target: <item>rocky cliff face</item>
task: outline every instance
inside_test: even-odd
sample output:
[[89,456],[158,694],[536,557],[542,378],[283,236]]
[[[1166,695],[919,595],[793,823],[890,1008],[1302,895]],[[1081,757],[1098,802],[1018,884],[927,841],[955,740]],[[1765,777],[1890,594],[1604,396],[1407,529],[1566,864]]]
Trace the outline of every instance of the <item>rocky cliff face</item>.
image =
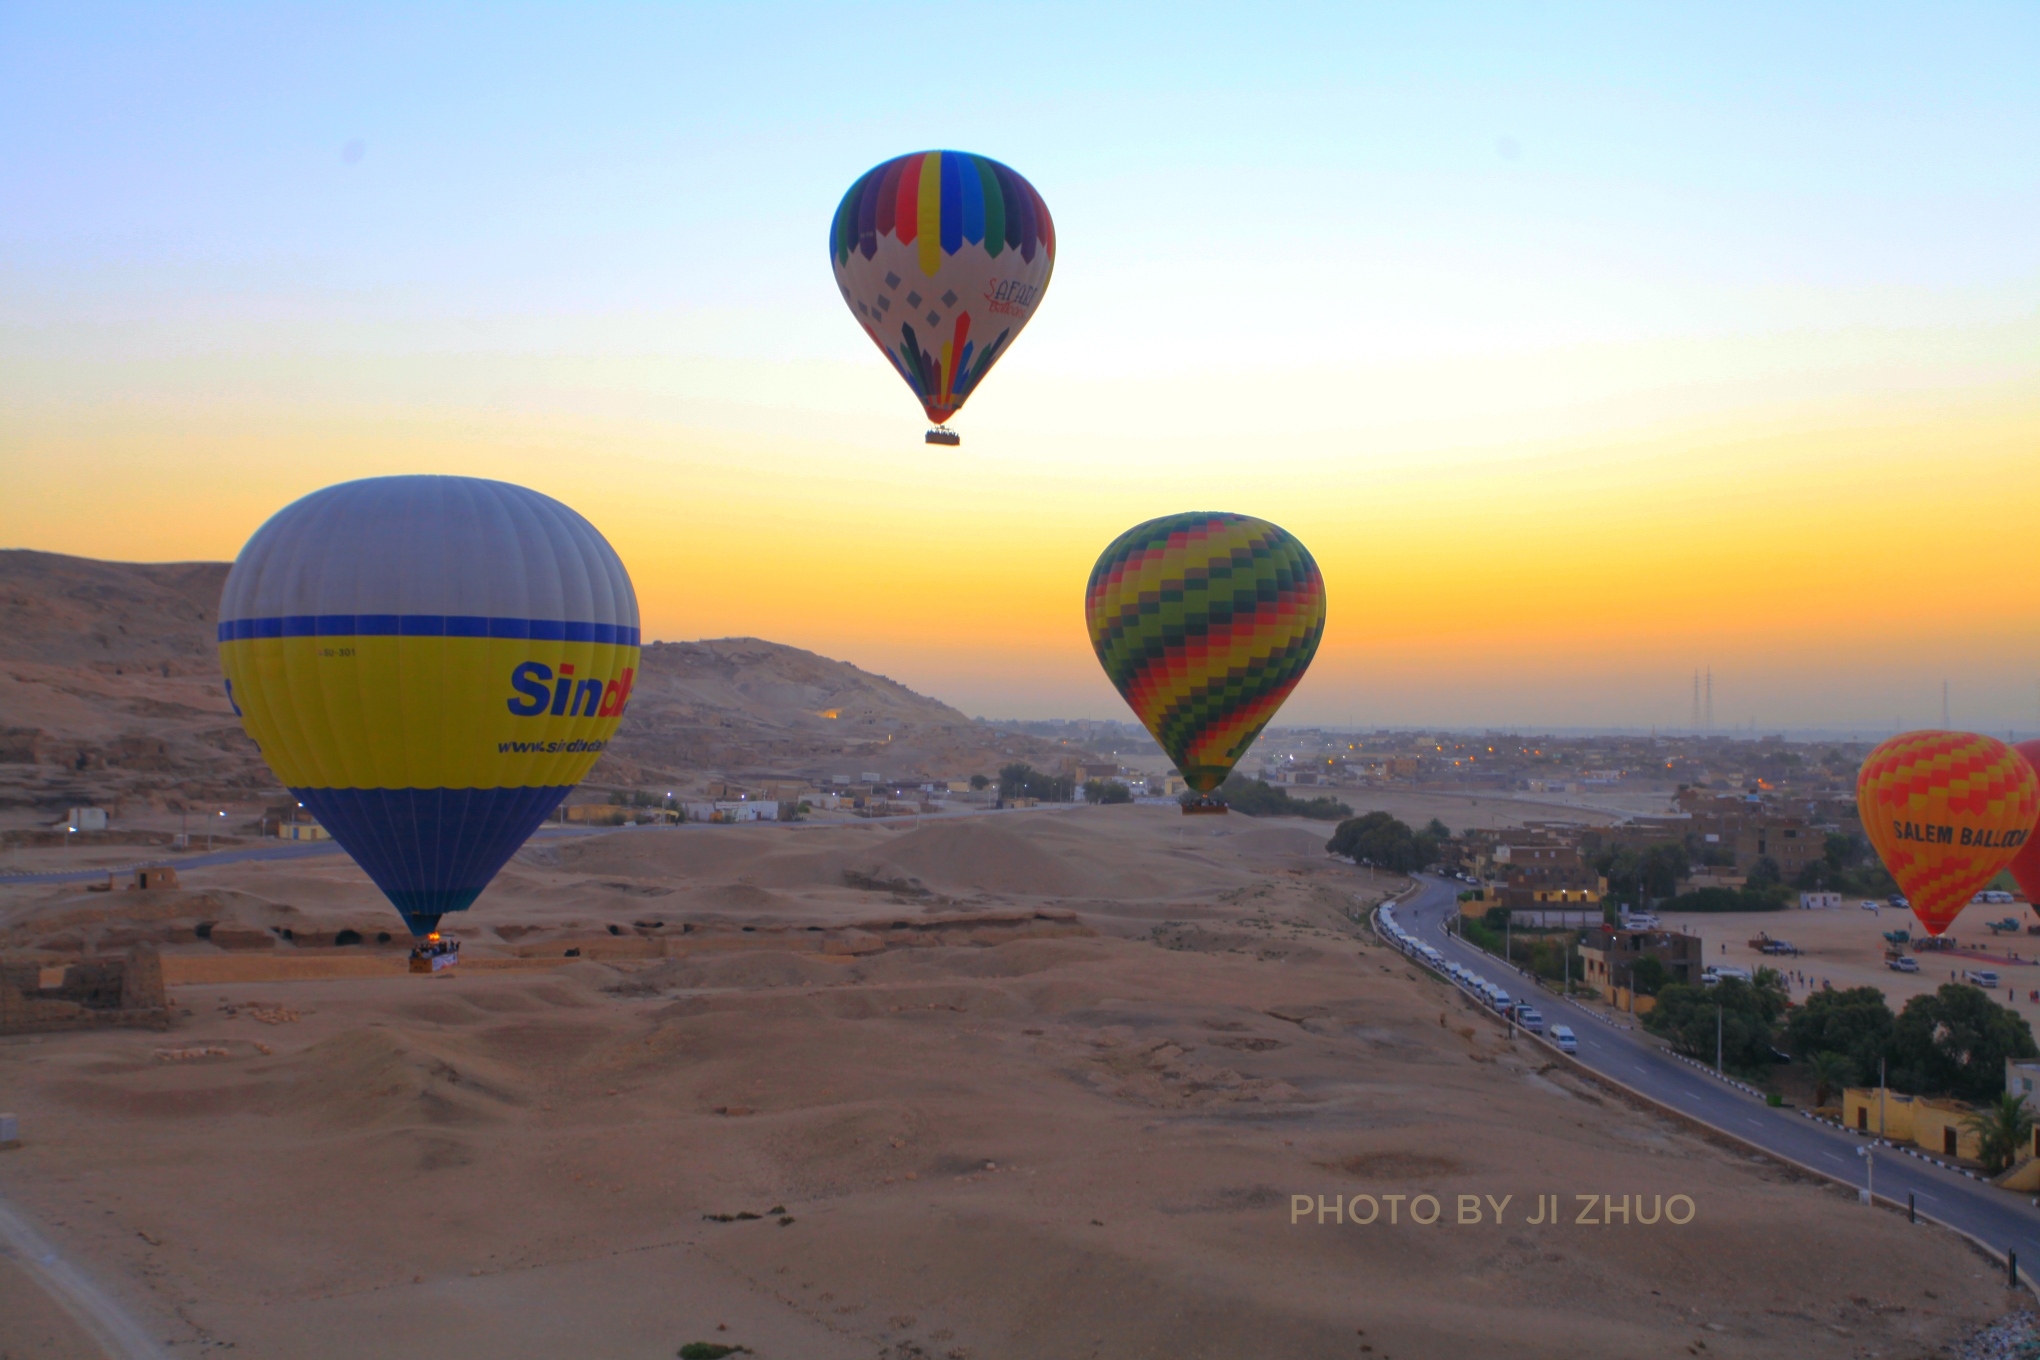
[[[71,804],[136,799],[160,805],[274,797],[281,792],[225,699],[215,645],[218,601],[228,563],[129,564],[26,551],[0,551],[0,807],[60,809]],[[626,722],[586,783],[599,788],[698,787],[715,780],[772,774],[813,778],[876,771],[891,779],[989,774],[1014,758],[1052,766],[1067,752],[1051,742],[997,731],[890,679],[793,647],[751,638],[647,644]]]

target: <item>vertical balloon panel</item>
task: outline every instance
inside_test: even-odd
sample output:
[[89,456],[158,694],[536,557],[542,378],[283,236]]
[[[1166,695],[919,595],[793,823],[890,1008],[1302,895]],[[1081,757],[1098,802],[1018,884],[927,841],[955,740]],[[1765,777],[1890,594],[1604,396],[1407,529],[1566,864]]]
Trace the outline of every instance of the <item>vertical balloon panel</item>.
[[468,478],[399,477],[344,484],[307,497],[271,518],[242,551],[222,595],[221,660],[238,710],[272,769],[370,875],[420,934],[443,914],[464,909],[602,753],[626,707],[639,660],[636,600],[622,562],[594,528],[565,505],[520,487]]

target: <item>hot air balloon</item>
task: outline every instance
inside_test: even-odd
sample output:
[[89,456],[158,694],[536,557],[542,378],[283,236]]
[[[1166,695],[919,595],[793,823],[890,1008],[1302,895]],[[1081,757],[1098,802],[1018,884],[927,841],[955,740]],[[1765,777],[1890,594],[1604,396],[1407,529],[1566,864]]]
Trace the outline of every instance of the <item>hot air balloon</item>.
[[1053,223],[1041,197],[1020,174],[989,158],[953,151],[925,151],[888,160],[860,176],[840,202],[830,228],[830,256],[838,288],[854,315],[912,390],[935,425],[926,442],[955,445],[959,437],[944,428],[1029,321],[1050,280],[1056,245]]
[[1301,542],[1273,524],[1249,516],[1217,512],[1169,515],[1136,526],[1111,542],[1095,564],[1086,590],[1085,611],[1090,638],[1106,674],[1201,799],[1184,810],[1224,812],[1224,805],[1209,799],[1299,682],[1317,650],[1326,622],[1326,600],[1321,572]]
[[[2040,912],[2040,836],[2029,836],[2008,866],[2023,893],[2036,912]],[[2036,772],[2040,772],[2040,738],[2020,743],[2013,748]]]
[[2005,744],[1987,736],[1949,731],[1918,731],[1892,737],[1873,749],[1860,770],[1857,784],[1858,812],[1868,837],[1930,935],[1940,936],[1983,885],[2010,861],[2028,841],[2040,810],[2040,778],[2026,760]]
[[229,697],[272,770],[384,892],[416,935],[433,934],[443,913],[465,910],[592,765],[613,735],[629,701],[639,657],[638,611],[631,581],[616,553],[589,521],[554,499],[515,485],[467,477],[398,475],[327,487],[284,508],[258,529],[237,558],[223,590],[218,637]]

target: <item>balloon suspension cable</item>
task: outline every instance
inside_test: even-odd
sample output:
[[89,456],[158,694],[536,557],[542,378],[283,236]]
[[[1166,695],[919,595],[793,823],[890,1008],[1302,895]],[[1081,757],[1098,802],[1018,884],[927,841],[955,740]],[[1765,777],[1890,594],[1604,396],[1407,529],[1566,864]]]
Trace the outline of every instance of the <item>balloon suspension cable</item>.
[[1207,795],[1201,795],[1197,800],[1182,803],[1182,815],[1225,815],[1230,811],[1226,803],[1216,800]]
[[960,435],[945,426],[937,426],[926,431],[925,443],[935,445],[956,446],[960,444]]

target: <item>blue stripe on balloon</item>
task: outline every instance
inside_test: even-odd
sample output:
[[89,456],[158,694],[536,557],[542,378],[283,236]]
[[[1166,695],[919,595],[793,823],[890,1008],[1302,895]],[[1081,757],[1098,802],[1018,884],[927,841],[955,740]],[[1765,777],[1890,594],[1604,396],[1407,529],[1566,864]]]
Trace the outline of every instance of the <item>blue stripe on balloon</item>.
[[435,615],[296,615],[255,619],[221,620],[216,632],[221,643],[265,638],[302,637],[424,636],[509,638],[640,646],[641,630],[635,627],[594,622]]
[[291,792],[376,883],[418,935],[434,929],[441,914],[468,909],[511,856],[562,801],[572,786],[484,789],[362,789],[298,788]]
[[963,213],[961,177],[961,157],[957,152],[941,152],[940,171],[940,245],[944,254],[954,254],[960,247],[963,237]]

